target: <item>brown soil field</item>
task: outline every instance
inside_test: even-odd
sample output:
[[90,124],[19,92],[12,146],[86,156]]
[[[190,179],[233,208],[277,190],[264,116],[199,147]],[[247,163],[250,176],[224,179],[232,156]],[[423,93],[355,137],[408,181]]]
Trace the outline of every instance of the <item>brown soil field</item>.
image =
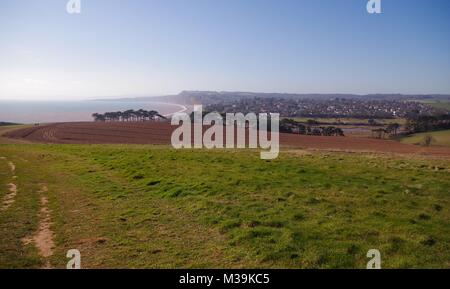
[[[42,125],[4,132],[5,137],[33,142],[44,143],[69,144],[145,144],[170,145],[171,141],[171,134],[176,127],[164,122],[108,122],[104,123],[84,122],[78,123],[62,123]],[[438,147],[425,147],[403,144],[394,141],[356,137],[335,137],[309,136],[289,134],[280,134],[280,140],[281,146],[286,147],[317,150],[358,152],[368,152],[391,153],[425,155],[441,157],[450,157],[450,148]]]

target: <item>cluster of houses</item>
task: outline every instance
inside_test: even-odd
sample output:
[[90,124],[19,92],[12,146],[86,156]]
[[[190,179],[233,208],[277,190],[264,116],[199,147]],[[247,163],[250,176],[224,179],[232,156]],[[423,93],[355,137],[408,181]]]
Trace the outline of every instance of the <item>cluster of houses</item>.
[[304,99],[282,98],[273,98],[256,97],[252,98],[244,98],[229,102],[225,101],[209,105],[207,109],[211,111],[217,111],[221,113],[234,112],[238,110],[244,113],[250,112],[259,113],[279,113],[284,117],[297,117],[350,118],[359,118],[363,119],[374,118],[401,118],[408,117],[412,115],[432,115],[437,113],[436,109],[424,103],[409,101],[386,100],[356,99],[337,98],[329,99]]

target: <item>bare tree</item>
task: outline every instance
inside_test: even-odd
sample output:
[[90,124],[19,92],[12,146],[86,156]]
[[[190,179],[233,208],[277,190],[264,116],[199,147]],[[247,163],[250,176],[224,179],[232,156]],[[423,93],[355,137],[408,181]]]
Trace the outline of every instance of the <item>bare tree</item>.
[[434,136],[429,135],[425,135],[421,143],[421,145],[429,147],[427,146],[429,146],[436,141],[435,140],[433,137]]

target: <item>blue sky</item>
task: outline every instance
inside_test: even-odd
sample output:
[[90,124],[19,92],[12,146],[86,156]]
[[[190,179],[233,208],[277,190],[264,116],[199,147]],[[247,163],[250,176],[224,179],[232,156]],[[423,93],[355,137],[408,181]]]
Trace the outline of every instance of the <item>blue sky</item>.
[[78,15],[67,14],[65,7],[68,0],[0,0],[0,99],[78,99],[102,97],[158,95],[177,93],[182,90],[213,90],[310,93],[450,93],[450,0],[382,0],[382,15],[367,14],[365,0],[81,0],[82,13]]

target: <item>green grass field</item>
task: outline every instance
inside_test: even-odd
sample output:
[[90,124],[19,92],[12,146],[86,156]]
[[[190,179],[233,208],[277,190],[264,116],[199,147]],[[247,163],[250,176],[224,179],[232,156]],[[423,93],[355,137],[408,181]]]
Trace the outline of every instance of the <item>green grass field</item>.
[[450,147],[450,130],[445,130],[443,131],[438,131],[422,133],[415,134],[405,137],[401,139],[401,142],[407,144],[421,144],[423,141],[425,136],[429,135],[433,137],[433,141],[430,145],[441,146],[446,146]]
[[[56,268],[65,268],[67,249],[78,249],[82,252],[82,268],[362,268],[366,268],[368,249],[381,250],[383,268],[450,267],[450,213],[449,209],[450,165],[448,160],[415,159],[367,154],[282,152],[278,160],[261,161],[257,151],[177,151],[164,147],[153,146],[87,145],[18,145],[0,144],[0,155],[15,163],[18,189],[16,201],[8,210],[0,212],[0,268],[33,268],[43,266],[44,262],[33,245],[24,245],[20,240],[38,230],[40,197],[48,196],[56,247],[49,263]],[[5,189],[11,178],[6,162],[0,159],[0,186]],[[40,190],[44,185],[48,187],[48,193]]]

